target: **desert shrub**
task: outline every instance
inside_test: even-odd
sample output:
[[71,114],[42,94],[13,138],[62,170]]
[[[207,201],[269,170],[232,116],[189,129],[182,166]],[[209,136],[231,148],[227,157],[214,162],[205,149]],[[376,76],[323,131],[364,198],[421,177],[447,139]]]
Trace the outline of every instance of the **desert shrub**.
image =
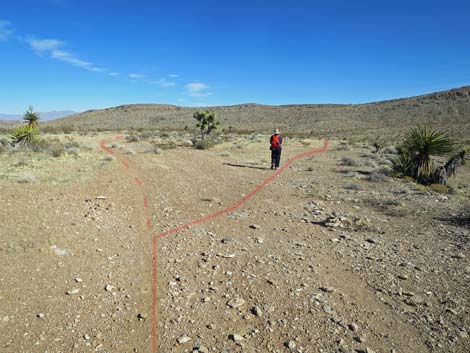
[[126,138],[125,138],[127,142],[137,142],[139,141],[139,137],[137,135],[133,134],[126,136]]
[[152,145],[144,151],[146,152],[144,153],[151,153],[160,154],[162,153],[162,149],[156,145]]
[[4,153],[6,150],[6,149],[1,143],[0,145],[0,154]]
[[108,162],[114,161],[117,159],[113,156],[111,155],[107,155],[101,160]]
[[63,144],[59,142],[60,143],[53,143],[48,146],[48,152],[54,157],[59,157],[64,154],[65,154],[66,150]]
[[228,152],[223,152],[219,155],[222,157],[229,157],[232,155]]
[[349,157],[343,157],[338,164],[344,166],[360,166],[363,164],[359,162],[357,161],[356,161]]
[[64,143],[64,147],[67,149],[74,148],[79,148],[80,146],[78,142],[74,141],[67,141]]
[[3,137],[0,140],[0,145],[3,147],[7,148],[11,146],[11,144],[9,140],[7,138]]
[[442,184],[431,184],[429,187],[429,189],[438,193],[445,194],[449,193],[450,189],[446,186]]
[[17,127],[13,129],[12,134],[13,144],[17,144],[27,146],[32,146],[40,141],[39,132],[38,128],[34,125],[23,125]]
[[374,171],[369,174],[367,178],[367,180],[371,181],[372,182],[383,182],[388,180],[388,178],[387,171],[382,169],[383,170]]
[[452,224],[457,225],[463,227],[470,228],[470,204],[466,205],[465,205],[454,215],[453,215],[446,220]]
[[66,148],[66,152],[71,155],[77,156],[79,154],[80,150],[79,148],[73,147],[69,147],[71,148]]
[[396,155],[398,154],[398,149],[397,149],[393,147],[386,147],[384,150],[384,152],[385,154]]
[[17,177],[17,179],[16,179],[18,183],[32,183],[37,182],[37,180],[36,176],[31,173],[27,172],[25,172]]
[[22,158],[21,158],[17,160],[16,161],[13,165],[15,167],[24,167],[28,165],[29,165],[29,163],[26,159]]
[[62,132],[65,134],[71,134],[74,130],[73,126],[71,125],[65,125],[61,127]]
[[344,187],[344,188],[348,190],[360,191],[364,190],[363,186],[359,184],[349,184]]
[[199,140],[195,142],[194,147],[197,149],[202,150],[206,150],[214,146],[214,142],[212,140],[208,139],[203,139],[205,140]]

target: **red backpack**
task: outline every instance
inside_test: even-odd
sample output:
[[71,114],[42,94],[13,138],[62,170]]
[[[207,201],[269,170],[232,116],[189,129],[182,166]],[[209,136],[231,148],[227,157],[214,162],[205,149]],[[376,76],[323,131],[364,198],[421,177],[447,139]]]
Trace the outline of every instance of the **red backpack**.
[[279,135],[273,135],[271,138],[271,149],[276,149],[280,147]]

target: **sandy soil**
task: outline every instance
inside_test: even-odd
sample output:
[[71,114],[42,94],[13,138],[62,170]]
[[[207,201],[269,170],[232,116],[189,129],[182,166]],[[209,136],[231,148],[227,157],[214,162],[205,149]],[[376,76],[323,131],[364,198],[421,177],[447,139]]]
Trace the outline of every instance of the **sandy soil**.
[[[90,148],[75,155],[34,160],[34,156],[27,157],[28,163],[15,166],[18,155],[0,155],[4,173],[0,183],[0,352],[153,352],[153,344],[158,352],[468,352],[470,254],[468,225],[456,223],[468,204],[470,167],[464,166],[452,184],[454,193],[442,194],[373,173],[386,165],[382,157],[373,156],[371,145],[346,146],[332,140],[328,152],[298,160],[239,209],[157,240],[155,337],[153,333],[153,238],[157,234],[233,205],[271,175],[265,135],[231,140],[204,151],[181,147],[148,154],[148,143],[119,141],[111,150],[116,159],[105,161],[107,153],[99,148],[99,141],[105,137],[110,144],[114,135],[75,137]],[[296,154],[322,145],[318,140],[287,140],[282,162]],[[33,173],[33,181],[18,183],[20,173]],[[340,165],[344,156],[359,162],[354,166]]]

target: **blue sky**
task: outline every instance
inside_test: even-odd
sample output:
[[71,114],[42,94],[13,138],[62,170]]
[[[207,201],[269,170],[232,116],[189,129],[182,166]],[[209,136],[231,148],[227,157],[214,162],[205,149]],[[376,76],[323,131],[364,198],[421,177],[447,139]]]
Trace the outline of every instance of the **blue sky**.
[[31,104],[38,111],[73,109],[77,111],[134,103],[166,103],[186,106],[209,105],[227,105],[251,102],[268,104],[319,103],[360,103],[422,94],[470,84],[470,1],[392,1],[240,0],[236,1],[194,0],[151,1],[89,0],[5,0],[0,3],[0,113],[21,113]]

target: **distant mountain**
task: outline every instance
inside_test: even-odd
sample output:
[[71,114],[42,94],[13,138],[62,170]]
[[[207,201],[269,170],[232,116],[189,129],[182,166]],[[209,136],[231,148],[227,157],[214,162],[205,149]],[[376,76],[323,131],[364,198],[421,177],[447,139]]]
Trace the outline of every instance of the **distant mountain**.
[[226,131],[253,131],[269,133],[275,128],[280,128],[281,132],[300,133],[315,136],[325,136],[360,140],[364,138],[375,139],[395,139],[401,137],[411,127],[422,125],[448,129],[453,136],[468,140],[470,135],[470,86],[413,97],[363,104],[304,104],[273,106],[252,103],[230,106],[197,107],[197,108],[158,104],[140,104],[126,105],[98,110],[91,110],[47,123],[48,125],[58,128],[66,126],[81,130],[165,129],[170,130],[187,129],[191,131],[195,128],[194,112],[207,109],[218,114],[222,128]]
[[21,115],[7,114],[0,113],[0,120],[6,121],[7,120],[11,121],[16,120],[17,120],[21,119]]
[[[40,121],[42,121],[43,122],[61,118],[71,115],[77,114],[77,112],[73,111],[65,110],[67,111],[61,111],[39,112]],[[0,113],[0,120],[20,120],[22,119],[22,115],[12,114],[6,114]]]

